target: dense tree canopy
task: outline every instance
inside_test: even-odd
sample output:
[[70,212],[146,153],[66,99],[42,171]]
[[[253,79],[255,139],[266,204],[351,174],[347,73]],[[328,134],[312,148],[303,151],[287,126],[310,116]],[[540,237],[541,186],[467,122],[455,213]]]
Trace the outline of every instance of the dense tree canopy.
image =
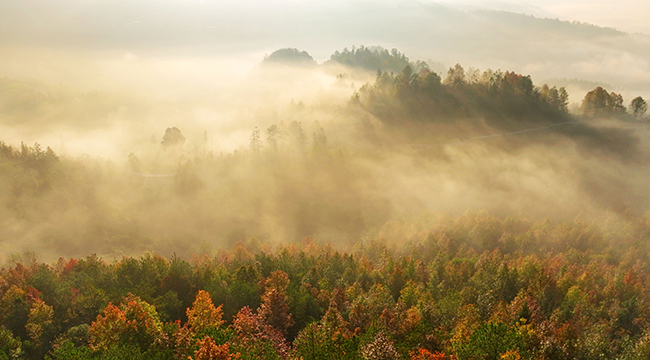
[[[532,223],[524,218],[495,218],[484,212],[470,212],[458,218],[436,217],[424,231],[403,245],[404,239],[363,241],[350,254],[318,245],[310,238],[301,243],[261,252],[258,239],[239,244],[239,249],[193,259],[191,263],[149,255],[106,262],[93,256],[44,264],[25,258],[0,270],[0,297],[4,311],[0,315],[0,357],[24,359],[115,359],[127,357],[131,359],[382,359],[555,359],[595,358],[638,359],[645,357],[650,327],[648,248],[649,220],[644,217],[592,225],[581,221],[553,224],[549,222]],[[252,304],[242,293],[242,284],[251,283],[257,302]],[[166,280],[178,276],[188,279],[190,291],[182,283]]]

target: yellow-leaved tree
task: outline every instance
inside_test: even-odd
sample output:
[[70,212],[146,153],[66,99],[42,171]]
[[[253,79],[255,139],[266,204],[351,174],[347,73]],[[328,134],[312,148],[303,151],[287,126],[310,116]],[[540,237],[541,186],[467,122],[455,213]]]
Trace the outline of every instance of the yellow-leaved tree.
[[224,322],[222,319],[223,314],[222,305],[215,307],[208,292],[200,289],[192,306],[186,310],[187,319],[187,324],[193,333],[197,333],[207,329],[220,327]]

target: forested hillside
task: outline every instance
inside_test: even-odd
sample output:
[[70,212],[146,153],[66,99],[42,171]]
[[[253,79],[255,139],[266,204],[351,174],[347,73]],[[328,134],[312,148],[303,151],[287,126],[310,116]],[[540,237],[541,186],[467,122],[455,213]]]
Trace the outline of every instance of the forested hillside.
[[[571,108],[566,88],[534,83],[531,76],[510,71],[466,69],[459,64],[440,74],[431,62],[412,61],[399,51],[370,46],[337,52],[319,66],[307,52],[289,48],[268,55],[243,86],[246,97],[220,113],[201,103],[210,93],[189,101],[141,100],[128,94],[85,93],[32,81],[0,80],[0,125],[50,133],[60,119],[85,142],[108,129],[116,132],[109,138],[128,151],[120,157],[76,156],[53,150],[56,144],[28,144],[0,139],[0,359],[544,359],[646,359],[650,354],[650,307],[648,155],[650,151],[647,104],[640,95],[631,100],[598,85]],[[304,90],[312,80],[316,89],[311,101],[282,97],[283,86]],[[243,133],[244,141],[231,148],[215,146]],[[204,130],[219,117],[228,127]],[[358,87],[352,83],[370,77],[370,81]]]

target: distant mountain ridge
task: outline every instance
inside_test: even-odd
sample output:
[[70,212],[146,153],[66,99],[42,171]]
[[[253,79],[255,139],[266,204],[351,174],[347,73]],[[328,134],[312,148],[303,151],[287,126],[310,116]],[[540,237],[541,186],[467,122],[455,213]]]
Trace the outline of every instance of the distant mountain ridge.
[[397,48],[416,59],[432,59],[449,65],[459,63],[479,68],[507,69],[530,74],[536,78],[583,78],[632,89],[650,89],[650,37],[638,34],[632,35],[613,29],[582,23],[539,18],[510,12],[485,10],[464,11],[440,4],[409,1],[394,3],[352,2],[329,4],[294,3],[283,7],[270,5],[253,7],[233,4],[225,7],[218,2],[161,2],[150,0],[137,0],[117,5],[105,0],[87,3],[65,0],[55,6],[44,0],[27,2],[0,2],[1,46],[37,46],[90,49],[120,49],[176,55],[179,50],[186,55],[224,55],[276,49],[287,45],[306,50],[320,62],[335,50],[354,44],[378,44],[388,49]]

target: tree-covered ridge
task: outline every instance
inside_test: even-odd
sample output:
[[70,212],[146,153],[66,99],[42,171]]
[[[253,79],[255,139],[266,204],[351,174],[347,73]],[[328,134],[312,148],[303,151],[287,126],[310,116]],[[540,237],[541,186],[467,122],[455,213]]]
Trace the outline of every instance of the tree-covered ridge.
[[564,88],[549,87],[545,85],[538,87],[534,86],[530,76],[509,72],[487,70],[482,73],[475,69],[466,70],[458,64],[448,71],[444,80],[437,73],[424,69],[415,72],[408,64],[396,75],[378,71],[375,83],[362,86],[355,99],[373,114],[388,123],[416,121],[425,122],[444,122],[482,119],[486,119],[491,126],[508,128],[513,126],[513,121],[522,124],[533,122],[562,122],[568,120],[568,94]]
[[315,59],[305,51],[301,51],[295,48],[284,48],[275,51],[269,55],[264,58],[263,64],[281,64],[297,66],[304,65],[316,65]]
[[300,244],[275,247],[255,239],[237,244],[232,250],[196,256],[189,262],[176,257],[168,259],[153,255],[107,262],[95,256],[43,264],[27,254],[0,270],[0,325],[0,357],[22,359],[177,359],[476,359],[647,359],[650,327],[648,248],[650,221],[645,217],[589,223],[577,220],[563,223],[531,222],[523,218],[496,218],[484,212],[471,212],[459,217],[431,217],[419,224],[389,223],[378,235],[400,234],[399,229],[420,229],[402,237],[362,241],[350,252],[341,252],[307,238]]
[[421,61],[411,62],[407,56],[396,49],[389,50],[376,46],[366,47],[362,45],[358,47],[353,46],[351,49],[345,48],[341,51],[336,51],[331,56],[329,61],[345,65],[354,68],[360,68],[368,71],[375,72],[378,70],[389,72],[398,73],[402,71],[407,65],[418,70],[423,69],[429,69],[427,63]]
[[381,121],[393,135],[403,135],[400,141],[407,142],[447,144],[465,138],[478,138],[502,134],[519,134],[543,130],[593,148],[622,150],[630,154],[635,152],[636,142],[631,134],[615,128],[596,128],[592,119],[599,118],[610,122],[620,120],[630,123],[646,122],[647,101],[640,96],[633,99],[626,108],[625,101],[621,95],[606,90],[599,86],[586,94],[579,107],[569,110],[569,95],[564,87],[536,86],[529,75],[523,75],[510,71],[492,70],[480,71],[473,68],[465,69],[457,63],[443,78],[437,73],[425,68],[416,71],[409,65],[396,74],[378,70],[374,82],[363,85],[351,98],[350,104],[365,111]]

